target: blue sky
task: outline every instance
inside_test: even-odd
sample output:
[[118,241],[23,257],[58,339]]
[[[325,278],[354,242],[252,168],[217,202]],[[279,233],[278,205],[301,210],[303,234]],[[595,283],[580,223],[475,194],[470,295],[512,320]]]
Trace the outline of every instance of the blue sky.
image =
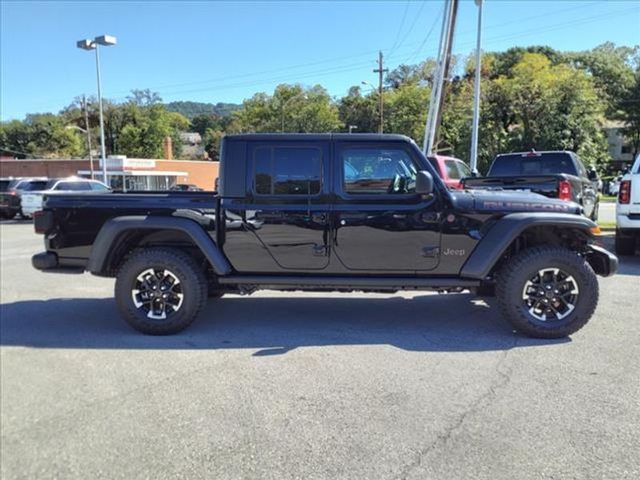
[[[132,88],[149,88],[160,93],[165,101],[188,100],[211,102],[239,102],[259,91],[271,92],[278,83],[322,84],[335,96],[344,95],[350,86],[365,81],[376,83],[375,66],[378,48],[386,54],[390,69],[401,63],[415,63],[436,53],[443,0],[364,2],[262,2],[150,1],[146,2],[52,1],[43,2],[0,0],[0,119],[22,118],[26,112],[56,112],[83,93],[95,94],[96,85],[93,53],[75,49],[75,41],[107,33],[118,37],[118,45],[101,50],[104,97],[122,100]],[[483,49],[503,50],[513,46],[543,44],[562,50],[584,50],[608,41],[626,45],[640,45],[640,1],[523,1],[485,0]],[[471,0],[462,0],[453,52],[466,55],[472,52],[475,44],[476,7]]]

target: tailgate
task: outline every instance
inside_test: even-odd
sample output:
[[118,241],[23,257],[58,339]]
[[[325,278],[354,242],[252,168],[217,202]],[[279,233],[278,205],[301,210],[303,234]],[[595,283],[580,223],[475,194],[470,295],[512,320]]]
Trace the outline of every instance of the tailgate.
[[640,213],[640,173],[636,173],[631,175],[631,199],[629,212],[637,214]]
[[560,175],[545,175],[541,176],[514,176],[492,177],[466,178],[463,181],[465,188],[474,189],[488,189],[519,190],[528,191],[540,194],[550,198],[558,198],[558,182],[565,178]]

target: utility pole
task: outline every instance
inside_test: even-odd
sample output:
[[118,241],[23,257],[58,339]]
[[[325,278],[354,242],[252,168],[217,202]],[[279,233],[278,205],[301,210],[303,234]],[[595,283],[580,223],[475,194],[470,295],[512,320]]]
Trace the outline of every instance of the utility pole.
[[86,97],[87,96],[83,95],[83,106],[85,121],[85,126],[87,137],[88,152],[90,164],[90,177],[93,181],[94,177],[94,171],[92,151],[90,130],[88,112],[88,107]]
[[436,143],[438,126],[441,120],[442,105],[444,100],[444,83],[449,70],[455,25],[457,13],[458,0],[445,0],[445,6],[440,40],[438,52],[438,64],[436,70],[425,128],[425,133],[423,147],[425,155],[431,154]]
[[471,145],[470,158],[470,164],[471,170],[474,175],[478,174],[477,166],[478,146],[479,115],[480,111],[480,98],[481,76],[481,41],[482,19],[482,10],[483,4],[482,0],[474,0],[478,8],[477,41],[475,60],[474,102]]
[[389,71],[383,67],[383,55],[381,51],[379,51],[378,64],[378,68],[372,71],[379,74],[379,85],[378,89],[379,99],[379,128],[378,130],[381,135],[383,133],[384,111],[383,88],[383,74]]

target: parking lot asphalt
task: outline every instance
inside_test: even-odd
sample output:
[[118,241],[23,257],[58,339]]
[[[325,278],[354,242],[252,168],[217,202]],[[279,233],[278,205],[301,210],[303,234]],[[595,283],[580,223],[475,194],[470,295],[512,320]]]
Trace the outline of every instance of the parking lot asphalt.
[[600,304],[589,325],[569,339],[551,341],[533,340],[514,334],[501,319],[494,305],[465,294],[315,294],[262,292],[250,297],[229,296],[212,302],[189,330],[172,337],[147,337],[133,331],[119,318],[113,298],[113,281],[86,275],[42,274],[30,267],[30,256],[43,248],[29,223],[11,222],[0,225],[1,269],[0,381],[1,430],[0,461],[2,478],[86,478],[437,479],[640,478],[640,258],[623,258],[619,276],[600,280]]

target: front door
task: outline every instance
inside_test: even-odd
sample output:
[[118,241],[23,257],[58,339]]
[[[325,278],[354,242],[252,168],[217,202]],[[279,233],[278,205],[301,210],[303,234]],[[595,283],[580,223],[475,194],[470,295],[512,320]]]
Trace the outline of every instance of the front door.
[[439,213],[440,207],[437,193],[424,197],[415,193],[416,171],[428,168],[421,164],[417,154],[409,145],[400,142],[396,144],[368,142],[337,142],[335,152],[335,171],[334,186],[336,198],[332,215],[334,252],[344,267],[351,271],[378,273],[417,273],[434,269],[438,265],[440,242]]

